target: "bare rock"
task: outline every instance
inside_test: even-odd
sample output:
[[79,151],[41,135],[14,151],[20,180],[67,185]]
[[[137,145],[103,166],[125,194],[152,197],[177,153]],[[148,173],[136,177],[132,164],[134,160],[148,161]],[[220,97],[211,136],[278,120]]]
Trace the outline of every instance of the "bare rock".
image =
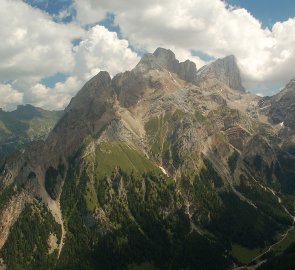
[[224,83],[231,88],[242,92],[246,92],[242,84],[242,82],[239,69],[237,64],[236,59],[233,55],[231,55],[221,59],[219,59],[208,65],[200,69],[197,74],[197,82],[200,82],[212,79],[216,79]]
[[134,70],[136,73],[140,72],[144,72],[152,69],[167,70],[176,74],[183,80],[190,82],[194,82],[196,79],[197,69],[195,63],[187,59],[185,62],[179,62],[176,58],[174,53],[170,50],[162,48],[157,48],[153,54],[145,54],[140,61]]

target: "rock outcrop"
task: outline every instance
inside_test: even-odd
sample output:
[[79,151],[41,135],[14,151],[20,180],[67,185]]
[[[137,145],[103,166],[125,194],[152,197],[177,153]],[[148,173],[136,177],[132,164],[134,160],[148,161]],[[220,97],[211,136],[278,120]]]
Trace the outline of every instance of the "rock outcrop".
[[260,103],[261,108],[266,107],[266,113],[271,121],[275,124],[281,123],[285,126],[290,128],[295,129],[295,78],[288,83],[282,91],[272,97],[267,97],[263,99]]
[[220,59],[219,59],[208,65],[200,69],[197,74],[197,82],[202,82],[208,80],[216,79],[224,83],[229,87],[233,89],[238,90],[242,92],[246,92],[242,84],[241,76],[240,73],[236,60],[235,56],[231,55],[224,58]]
[[196,64],[188,59],[184,62],[179,62],[176,58],[174,53],[170,50],[165,49],[159,48],[152,54],[145,54],[136,67],[134,71],[145,71],[153,69],[167,70],[176,74],[183,80],[190,82],[195,82],[196,78],[197,71]]

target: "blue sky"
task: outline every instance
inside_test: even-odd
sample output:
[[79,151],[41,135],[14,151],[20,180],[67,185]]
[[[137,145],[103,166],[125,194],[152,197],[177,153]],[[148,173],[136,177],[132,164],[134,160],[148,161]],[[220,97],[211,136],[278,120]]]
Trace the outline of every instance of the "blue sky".
[[56,14],[67,7],[72,4],[72,0],[25,0],[23,1],[30,4],[34,7],[41,8],[39,9],[45,10],[50,14]]
[[227,0],[228,4],[235,5],[242,7],[246,9],[255,17],[261,21],[264,27],[272,27],[273,24],[278,21],[284,21],[291,17],[291,18],[295,16],[295,0]]
[[[29,103],[48,109],[63,109],[86,81],[102,70],[108,70],[112,77],[117,73],[132,69],[138,62],[144,52],[152,52],[158,47],[170,48],[181,62],[190,58],[200,68],[215,59],[224,57],[231,54],[235,55],[238,62],[246,89],[265,95],[271,95],[276,92],[295,76],[294,66],[295,58],[295,0],[278,0],[193,0],[130,0],[126,1],[110,0],[0,0],[0,37],[1,41],[0,52],[0,107],[10,110],[19,104]],[[227,3],[235,8],[228,8]]]

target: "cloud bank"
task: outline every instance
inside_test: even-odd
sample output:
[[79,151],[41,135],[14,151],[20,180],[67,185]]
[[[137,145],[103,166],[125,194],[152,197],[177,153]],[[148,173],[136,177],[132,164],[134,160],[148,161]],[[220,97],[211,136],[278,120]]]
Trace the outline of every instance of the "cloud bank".
[[[87,80],[101,70],[108,70],[112,75],[132,68],[138,62],[139,57],[136,51],[153,51],[160,46],[172,49],[180,60],[190,59],[196,62],[198,68],[207,63],[193,52],[203,52],[214,58],[219,58],[231,54],[236,56],[243,75],[244,85],[264,94],[271,93],[267,85],[281,86],[295,76],[293,65],[295,58],[295,18],[291,18],[287,21],[275,23],[271,29],[263,28],[260,22],[245,9],[232,7],[219,0],[184,0],[180,1],[156,0],[145,1],[133,0],[126,1],[108,0],[74,0],[71,6],[59,13],[59,19],[20,0],[0,0],[0,41],[0,108],[13,109],[17,104],[28,103],[50,109],[62,109],[67,105],[71,98]],[[114,14],[114,22],[120,30],[120,33],[111,32],[99,23],[109,14]],[[52,88],[42,84],[42,79],[50,77],[57,73],[65,74],[65,81],[56,83]],[[68,23],[63,23],[61,14],[71,15],[75,19]]]

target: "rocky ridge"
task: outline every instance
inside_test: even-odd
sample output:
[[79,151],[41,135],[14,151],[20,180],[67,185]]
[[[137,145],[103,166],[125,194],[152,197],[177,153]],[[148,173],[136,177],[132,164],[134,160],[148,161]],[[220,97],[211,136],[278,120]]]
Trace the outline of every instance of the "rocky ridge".
[[260,102],[260,106],[263,111],[268,115],[270,121],[274,124],[279,124],[283,123],[283,125],[290,128],[295,129],[295,125],[294,118],[295,111],[294,107],[295,101],[295,79],[292,79],[285,87],[284,89],[277,94],[271,97],[267,97],[263,98]]

